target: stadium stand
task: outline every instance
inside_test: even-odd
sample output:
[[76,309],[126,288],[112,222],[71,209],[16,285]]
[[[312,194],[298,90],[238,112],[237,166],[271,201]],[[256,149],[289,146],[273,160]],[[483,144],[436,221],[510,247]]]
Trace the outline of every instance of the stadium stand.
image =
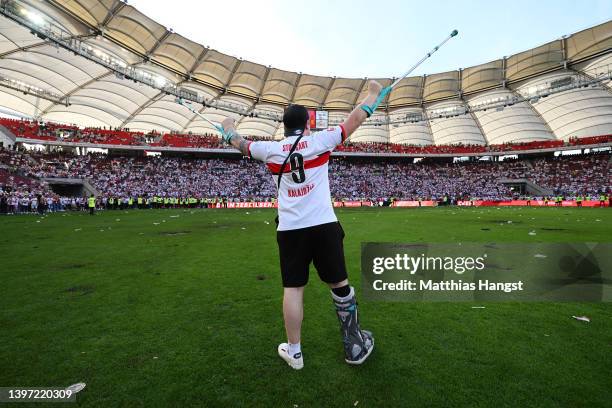
[[[31,200],[40,195],[60,200],[40,179],[57,178],[74,178],[87,179],[105,198],[170,197],[221,198],[236,200],[269,201],[275,197],[275,185],[265,166],[250,159],[199,159],[184,157],[126,157],[101,154],[76,155],[64,153],[23,152],[0,149],[0,166],[6,167],[0,174],[0,187],[5,198],[23,200],[27,198]],[[340,200],[359,200],[378,201],[392,198],[400,200],[441,200],[445,195],[453,202],[472,199],[487,200],[506,200],[516,198],[517,194],[499,180],[506,179],[528,179],[543,187],[552,189],[556,195],[571,197],[578,195],[596,196],[602,192],[612,192],[612,171],[609,153],[528,159],[497,162],[485,161],[449,164],[424,161],[417,163],[399,161],[334,158],[330,164],[331,195]]]
[[[46,144],[47,153],[2,150],[0,157],[3,202],[43,197],[78,208],[81,199],[58,198],[41,179],[63,177],[87,179],[103,195],[174,195],[223,196],[233,199],[269,199],[274,196],[274,185],[264,167],[246,159],[231,158],[233,150],[221,142],[212,126],[175,101],[177,97],[189,99],[206,118],[217,123],[229,116],[237,121],[237,131],[253,140],[280,139],[284,132],[279,119],[285,106],[293,102],[328,112],[330,124],[341,123],[367,89],[365,78],[326,77],[286,71],[223,54],[188,39],[142,14],[131,5],[114,1],[71,2],[72,8],[60,2],[19,2],[3,0],[4,75],[0,79],[0,104],[12,118],[0,118],[0,125],[16,136],[15,145]],[[554,149],[586,152],[586,148],[612,146],[612,63],[609,45],[612,20],[537,47],[475,66],[402,79],[367,122],[336,152],[348,158],[331,160],[332,195],[341,199],[422,198],[439,199],[443,194],[456,201],[463,198],[499,200],[517,195],[502,179],[522,179],[567,196],[611,191],[609,153],[552,157]],[[449,164],[451,157],[488,155],[519,155],[520,161],[483,161]],[[81,153],[96,147],[107,147],[111,155],[59,153],[54,145],[70,151],[77,142]],[[223,176],[226,171],[239,172],[243,184],[230,186]],[[179,155],[185,148],[210,155],[205,160]],[[375,155],[426,157],[417,164],[405,158],[383,160]],[[144,158],[136,150],[163,151],[164,156]],[[44,16],[44,24],[23,16]],[[392,84],[394,78],[380,78],[382,85]],[[144,58],[154,64],[133,65]],[[447,160],[429,160],[432,156],[446,156]],[[53,64],[55,75],[49,75],[48,65]],[[15,120],[15,116],[37,120]]]
[[[164,147],[215,149],[231,149],[228,145],[222,143],[219,137],[209,133],[201,135],[192,134],[170,133],[163,134],[153,131],[147,133],[130,131],[126,129],[87,128],[81,129],[73,125],[63,125],[50,122],[42,123],[24,120],[17,120],[5,118],[0,118],[0,124],[13,132],[16,137],[32,140],[33,144],[36,140],[62,142],[73,142],[104,145]],[[517,152],[528,150],[547,149],[566,146],[597,145],[612,143],[612,135],[597,136],[571,139],[567,142],[560,140],[536,141],[520,143],[509,143],[498,145],[465,145],[461,143],[450,145],[426,145],[422,146],[402,144],[375,142],[356,142],[338,146],[337,151],[342,152],[369,153],[426,154],[460,154],[495,152]],[[250,140],[266,140],[262,137],[247,136]]]

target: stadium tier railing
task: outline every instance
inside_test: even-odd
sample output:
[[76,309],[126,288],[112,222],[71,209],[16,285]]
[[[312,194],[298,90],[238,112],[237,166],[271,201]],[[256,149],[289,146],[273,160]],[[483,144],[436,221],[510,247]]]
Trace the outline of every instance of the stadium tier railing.
[[[150,132],[136,132],[123,129],[80,128],[74,125],[66,125],[49,122],[43,123],[5,118],[0,118],[0,124],[15,134],[17,142],[76,147],[94,147],[112,149],[216,153],[223,154],[238,154],[236,150],[222,143],[221,139],[210,133],[205,135]],[[422,146],[375,142],[350,143],[338,146],[333,155],[346,156],[387,156],[440,157],[500,155],[522,153],[520,154],[612,146],[612,134],[578,138],[572,138],[567,142],[560,140],[536,141],[529,142],[486,145],[428,145]],[[266,140],[262,138],[249,137],[253,140]]]
[[[559,206],[553,199],[547,201],[543,200],[480,200],[460,201],[456,202],[458,206],[471,206],[475,207],[486,206],[493,206],[497,207],[502,206],[522,206],[545,207],[553,207],[557,206],[566,207],[577,207],[579,206],[576,200],[563,200]],[[585,207],[609,207],[610,205],[609,201],[601,202],[598,200],[583,200],[580,206]]]

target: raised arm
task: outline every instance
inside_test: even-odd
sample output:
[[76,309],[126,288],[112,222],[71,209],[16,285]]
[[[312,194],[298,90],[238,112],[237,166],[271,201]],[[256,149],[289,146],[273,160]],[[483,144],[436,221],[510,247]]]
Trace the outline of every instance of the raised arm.
[[223,140],[230,144],[234,147],[238,149],[244,156],[249,156],[249,152],[248,148],[249,144],[249,141],[245,139],[236,132],[234,119],[227,117],[221,124],[223,128]]
[[370,117],[387,94],[391,91],[391,87],[384,88],[377,81],[371,80],[368,85],[368,94],[364,100],[352,111],[344,122],[343,125],[347,138],[369,117]]

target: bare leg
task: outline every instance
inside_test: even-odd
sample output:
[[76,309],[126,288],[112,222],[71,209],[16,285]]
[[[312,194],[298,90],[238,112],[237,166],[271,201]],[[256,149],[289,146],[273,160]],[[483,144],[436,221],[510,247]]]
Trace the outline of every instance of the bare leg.
[[300,343],[301,337],[301,326],[303,318],[303,299],[304,287],[291,288],[291,287],[284,288],[283,309],[286,332],[289,343],[294,344]]

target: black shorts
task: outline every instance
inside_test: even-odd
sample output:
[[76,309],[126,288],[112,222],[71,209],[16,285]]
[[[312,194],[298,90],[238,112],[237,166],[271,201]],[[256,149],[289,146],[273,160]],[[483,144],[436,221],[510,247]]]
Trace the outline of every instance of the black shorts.
[[343,247],[344,232],[339,222],[334,222],[310,227],[293,230],[277,231],[277,240],[279,249],[281,272],[284,287],[300,287],[307,285],[309,274],[309,266],[312,261],[321,280],[327,283],[337,283],[347,279],[347,275]]

